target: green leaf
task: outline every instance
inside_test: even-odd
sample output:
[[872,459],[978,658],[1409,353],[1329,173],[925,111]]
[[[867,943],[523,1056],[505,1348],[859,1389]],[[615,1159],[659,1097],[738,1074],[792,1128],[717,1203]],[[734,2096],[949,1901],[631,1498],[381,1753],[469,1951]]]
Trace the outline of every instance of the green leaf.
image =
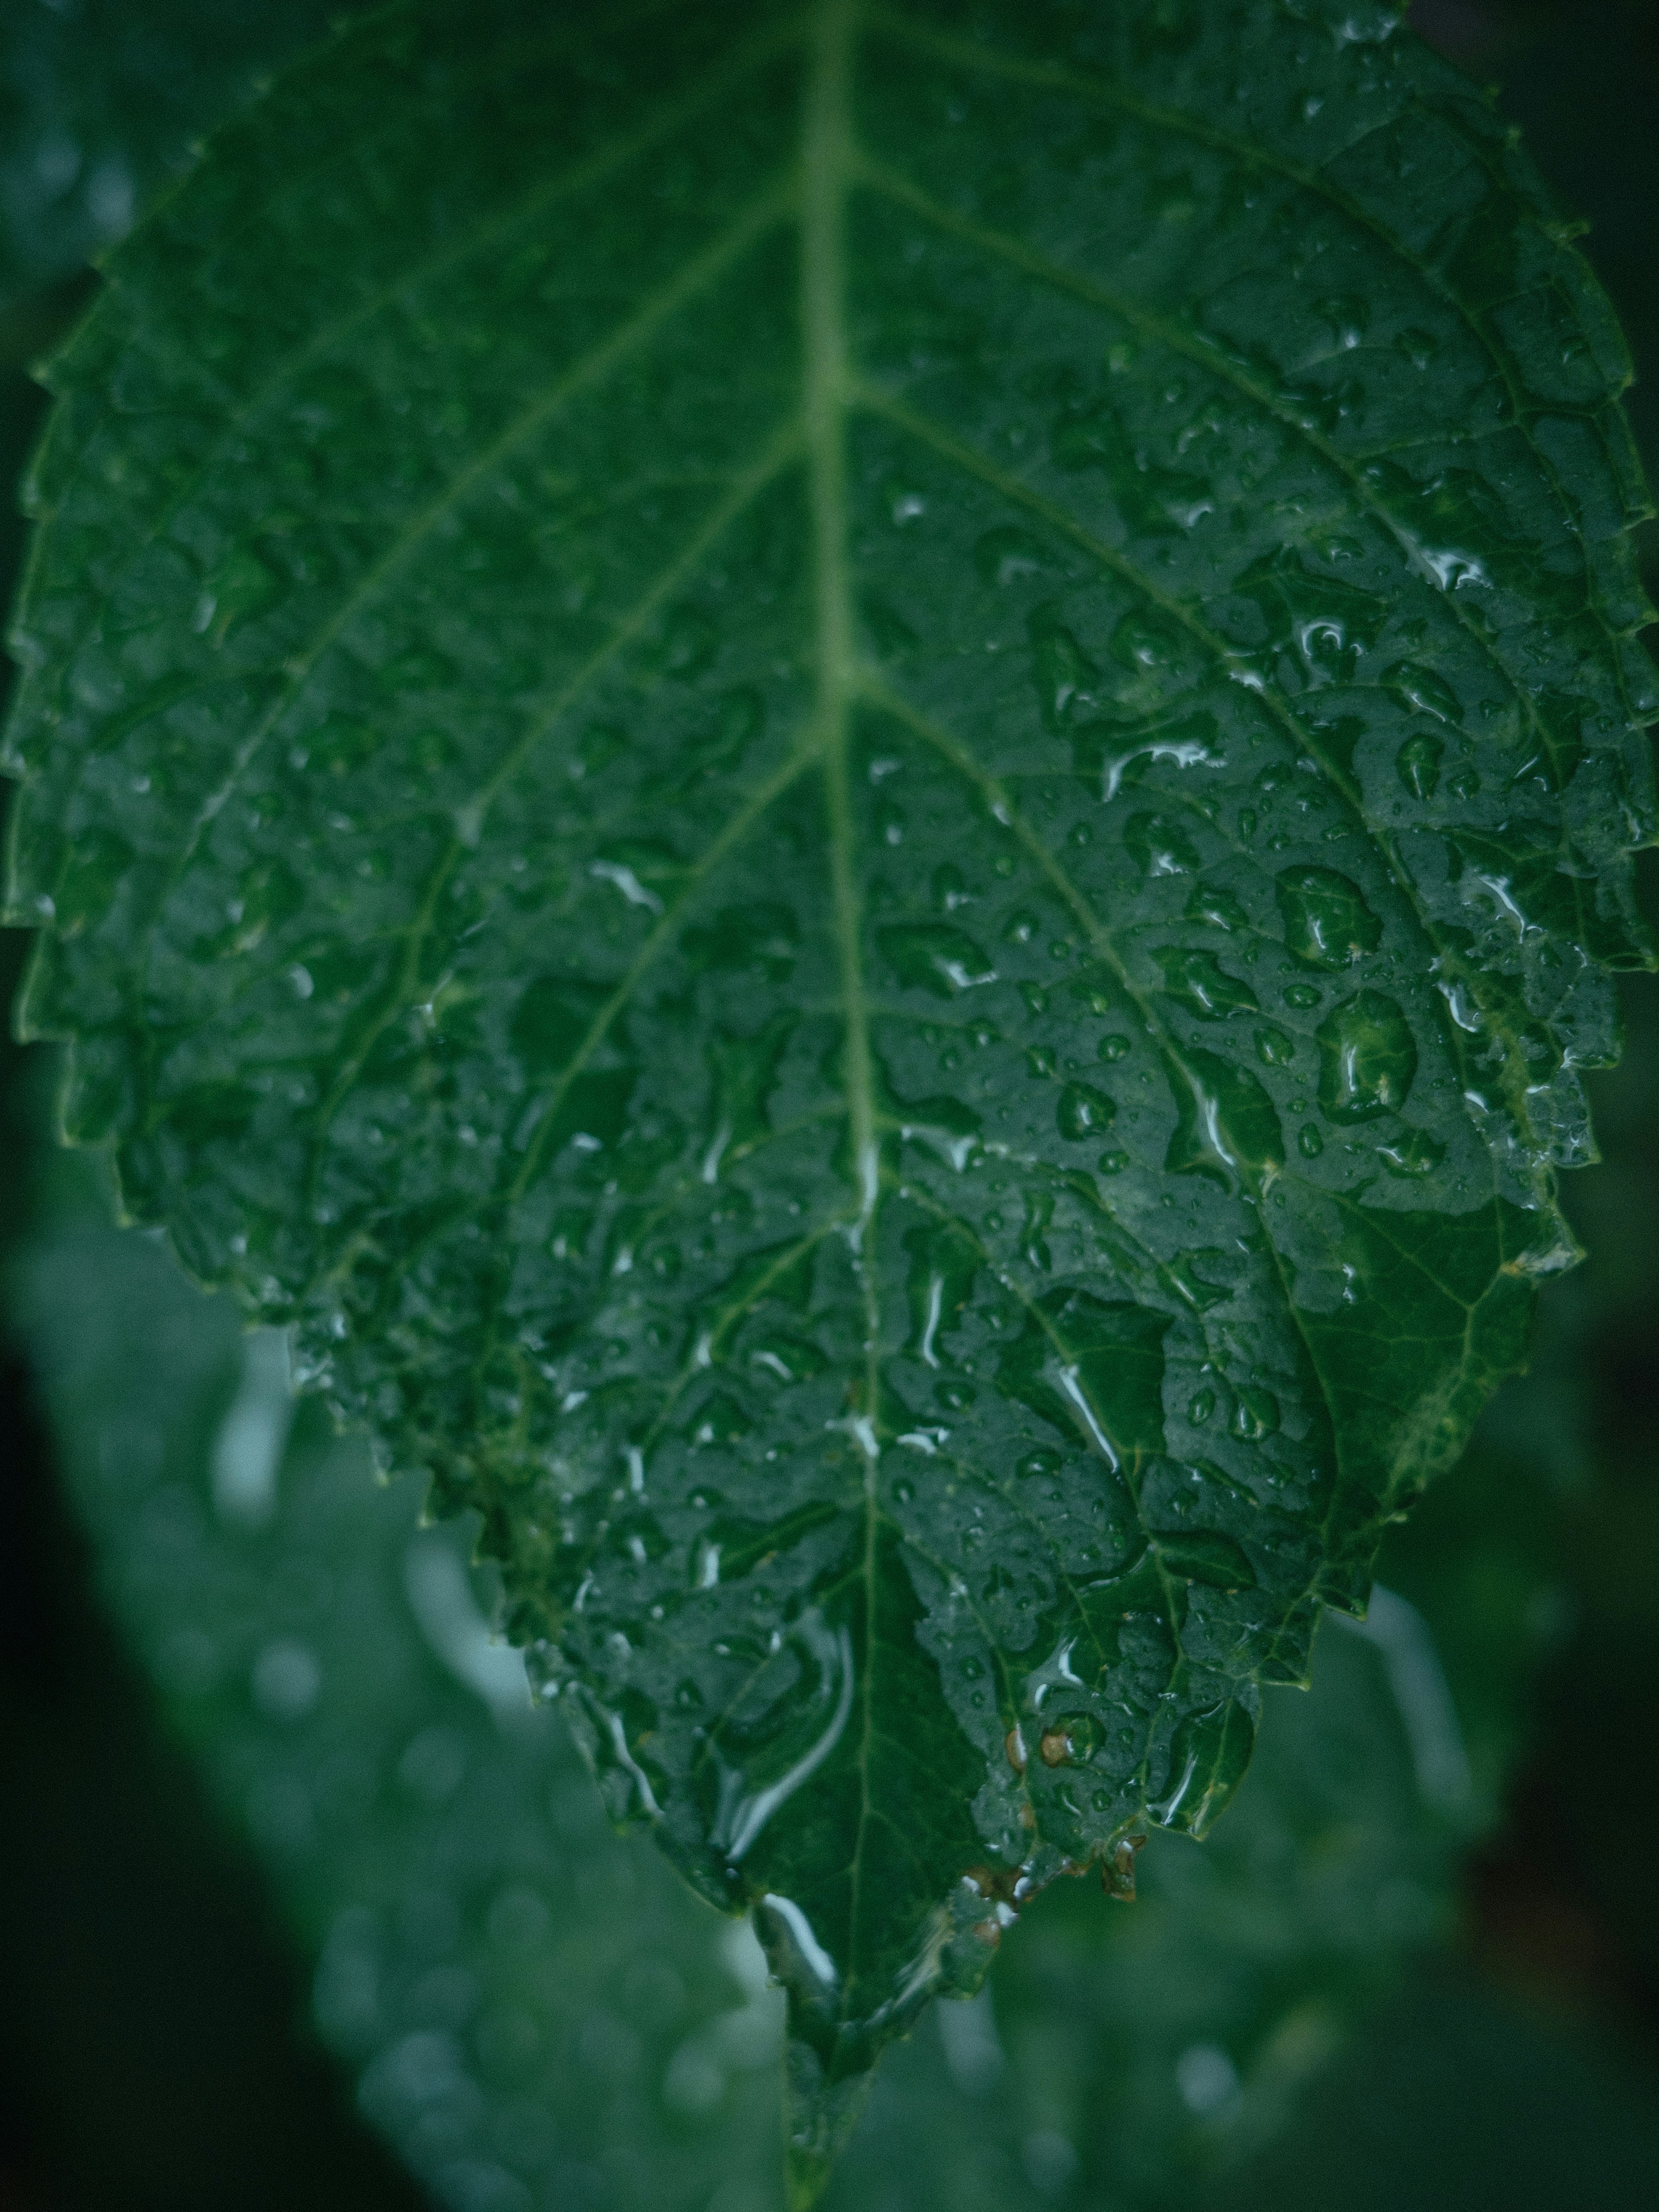
[[27,1030],[74,1039],[65,1133],[115,1147],[127,1208],[298,1341],[304,1376],[483,1526],[538,1681],[565,1702],[617,1819],[644,1820],[704,1895],[756,1916],[791,2003],[798,2195],[817,2188],[879,2050],[933,1991],[974,1986],[1007,1914],[1148,1818],[1201,1833],[1238,1782],[1266,1683],[1302,1681],[1319,1606],[1363,1607],[1376,1540],[1520,1358],[1536,1277],[1572,1259],[1551,1175],[1590,1154],[1579,1072],[1615,1049],[1607,968],[1645,963],[1626,853],[1652,833],[1631,523],[1647,510],[1616,396],[1629,372],[1605,304],[1489,107],[1371,4],[951,7],[462,8],[395,6],[289,77],[112,262],[108,292],[50,372],[60,401],[31,487],[40,529],[16,631],[15,915],[47,924],[21,1007]]
[[189,166],[193,139],[245,94],[256,77],[321,36],[344,9],[334,0],[11,0],[0,21],[0,310],[33,289],[58,281],[125,234],[145,200]]

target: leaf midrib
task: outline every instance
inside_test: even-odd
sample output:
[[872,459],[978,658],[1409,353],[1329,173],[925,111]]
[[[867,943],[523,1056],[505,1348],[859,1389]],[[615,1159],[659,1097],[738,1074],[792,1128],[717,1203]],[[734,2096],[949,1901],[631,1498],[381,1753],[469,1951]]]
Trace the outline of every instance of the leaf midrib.
[[858,0],[817,0],[803,109],[801,195],[801,323],[803,406],[808,457],[808,500],[813,534],[817,739],[823,762],[834,911],[846,1033],[844,1060],[853,1169],[859,1188],[860,1215],[848,1237],[860,1282],[865,1318],[865,1371],[850,1437],[863,1462],[864,1647],[860,1671],[860,1713],[856,1753],[860,1809],[848,1860],[852,1955],[856,1956],[865,1838],[876,1809],[868,1765],[874,1735],[873,1689],[878,1631],[876,1550],[880,1510],[875,1486],[877,1455],[865,1442],[879,1414],[880,1296],[872,1248],[881,1190],[875,1092],[862,959],[862,909],[855,872],[855,835],[850,785],[850,722],[860,682],[848,562],[845,443],[852,385],[846,322],[845,208],[851,164],[851,84]]

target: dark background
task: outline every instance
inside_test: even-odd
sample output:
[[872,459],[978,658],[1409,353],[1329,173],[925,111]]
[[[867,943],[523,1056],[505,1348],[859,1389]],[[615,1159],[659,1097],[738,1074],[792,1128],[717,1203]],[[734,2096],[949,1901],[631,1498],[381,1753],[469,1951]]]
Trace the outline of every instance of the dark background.
[[[1552,1526],[1574,1620],[1547,1667],[1501,1831],[1469,1863],[1461,1939],[1423,1964],[1230,2203],[1467,2208],[1659,2201],[1644,2110],[1659,2083],[1659,979],[1629,979],[1626,1063],[1596,1085],[1603,1164],[1570,1178],[1566,1201],[1591,1260],[1549,1294],[1533,1378],[1500,1398],[1471,1459],[1431,1503],[1425,1535],[1510,1510],[1509,1470],[1550,1459],[1558,1494]],[[87,1551],[61,1502],[21,1352],[0,1345],[0,2212],[252,2212],[292,2204],[381,2212],[423,2202],[352,2114],[343,2084],[307,2039],[306,1969],[289,1954],[249,1860],[218,1827],[138,1675],[93,1604]],[[1622,317],[1639,373],[1632,406],[1651,477],[1659,477],[1659,0],[1607,0],[1596,6],[1421,0],[1413,19],[1459,64],[1494,82],[1563,203],[1593,225],[1585,244]],[[21,368],[73,313],[89,280],[81,279],[0,319],[0,481],[14,483],[41,411]],[[28,1143],[18,1093],[28,1057],[6,1045],[0,1089],[0,1246],[25,1225]],[[8,503],[0,512],[0,597],[8,597],[22,539]],[[25,940],[0,935],[0,995],[9,1000]],[[1659,855],[1644,860],[1647,911],[1659,921]],[[1659,527],[1647,526],[1649,588],[1659,586]]]

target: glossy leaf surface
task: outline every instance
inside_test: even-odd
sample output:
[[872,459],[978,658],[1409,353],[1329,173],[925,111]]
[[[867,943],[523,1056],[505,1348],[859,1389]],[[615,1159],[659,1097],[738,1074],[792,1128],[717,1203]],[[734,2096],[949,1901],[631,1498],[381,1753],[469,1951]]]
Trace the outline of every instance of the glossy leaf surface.
[[1522,1342],[1534,1279],[1571,1258],[1549,1177],[1589,1151],[1578,1072],[1614,1047],[1607,968],[1642,963],[1625,854],[1650,831],[1641,599],[1625,537],[1643,499],[1616,396],[1627,372],[1606,307],[1490,111],[1375,7],[1282,6],[542,9],[394,9],[292,76],[113,262],[109,293],[52,372],[62,399],[33,487],[42,527],[19,621],[13,912],[46,924],[22,1018],[74,1042],[68,1133],[116,1146],[127,1206],[299,1341],[306,1376],[483,1524],[538,1682],[565,1698],[617,1818],[643,1820],[706,1896],[751,1905],[792,2004],[799,2190],[814,2188],[874,2052],[935,1988],[971,1986],[1020,1900],[1147,1819],[1202,1833],[1244,1771],[1263,1682],[1301,1680],[1318,1606],[1360,1607],[1379,1528],[1449,1456]]

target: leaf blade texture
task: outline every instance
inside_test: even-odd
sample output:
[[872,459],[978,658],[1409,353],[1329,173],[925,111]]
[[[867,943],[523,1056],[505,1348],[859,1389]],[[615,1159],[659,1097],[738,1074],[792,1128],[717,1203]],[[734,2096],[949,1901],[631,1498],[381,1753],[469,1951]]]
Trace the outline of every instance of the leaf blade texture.
[[127,1206],[298,1340],[309,1379],[483,1524],[539,1681],[564,1701],[617,1819],[644,1820],[705,1896],[750,1906],[791,1998],[800,2197],[818,2186],[881,2045],[934,1990],[971,1987],[1023,1897],[1153,1820],[1202,1834],[1243,1773],[1265,1683],[1303,1680],[1319,1606],[1363,1607],[1380,1527],[1449,1457],[1522,1343],[1536,1278],[1572,1258],[1550,1178],[1590,1152],[1579,1073],[1614,1049],[1607,969],[1645,963],[1626,854],[1651,834],[1631,525],[1645,508],[1617,398],[1628,369],[1603,302],[1490,111],[1378,9],[983,8],[527,10],[392,9],[293,74],[112,263],[109,293],[51,372],[61,400],[33,481],[40,531],[18,625],[12,912],[47,924],[21,1008],[28,1029],[74,1040],[66,1130],[116,1147]]

